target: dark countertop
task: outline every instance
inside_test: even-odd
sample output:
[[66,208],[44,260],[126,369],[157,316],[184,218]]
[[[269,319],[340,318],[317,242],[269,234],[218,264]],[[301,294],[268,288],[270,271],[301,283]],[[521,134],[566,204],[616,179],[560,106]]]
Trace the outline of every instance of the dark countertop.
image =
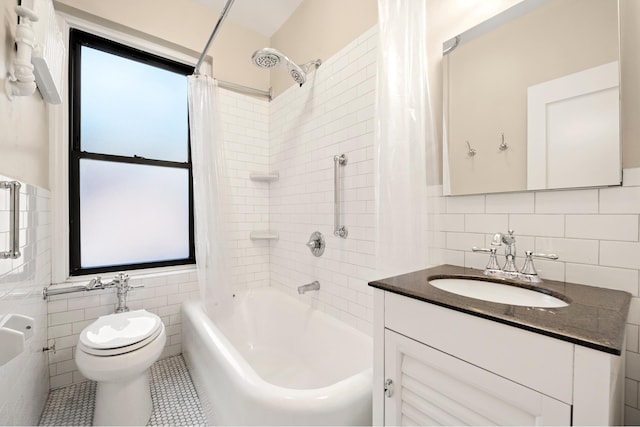
[[489,278],[483,275],[481,270],[448,265],[436,267],[370,282],[370,286],[491,320],[619,356],[623,350],[626,321],[632,294],[623,291],[556,281],[546,280],[539,284],[515,284],[522,287],[538,289],[569,302],[568,307],[548,308],[524,307],[491,302],[462,296],[439,289],[429,284],[429,280],[445,277],[461,277],[498,282],[509,282],[503,279]]

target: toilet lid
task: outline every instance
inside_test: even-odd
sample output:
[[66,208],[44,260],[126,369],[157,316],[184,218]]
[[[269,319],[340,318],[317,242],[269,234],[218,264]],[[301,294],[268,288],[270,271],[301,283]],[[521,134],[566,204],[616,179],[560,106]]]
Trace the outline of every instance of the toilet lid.
[[162,322],[158,316],[143,309],[132,311],[102,316],[83,330],[80,335],[80,342],[86,351],[92,353],[101,353],[106,350],[111,350],[120,349],[119,353],[134,350],[127,347],[155,338],[160,333]]

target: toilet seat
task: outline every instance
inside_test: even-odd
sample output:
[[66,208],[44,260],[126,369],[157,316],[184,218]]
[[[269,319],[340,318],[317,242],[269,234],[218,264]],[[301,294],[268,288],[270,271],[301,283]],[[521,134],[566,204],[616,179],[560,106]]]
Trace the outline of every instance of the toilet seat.
[[100,317],[94,322],[85,328],[79,336],[78,348],[86,353],[97,356],[114,356],[134,351],[145,346],[157,338],[164,328],[162,322],[158,316],[143,309],[129,312],[119,313]]

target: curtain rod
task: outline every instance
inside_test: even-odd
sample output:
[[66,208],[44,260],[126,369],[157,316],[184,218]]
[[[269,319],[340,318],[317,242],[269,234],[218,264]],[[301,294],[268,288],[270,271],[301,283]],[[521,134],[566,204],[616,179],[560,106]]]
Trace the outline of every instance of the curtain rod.
[[195,67],[194,74],[199,74],[199,70],[205,56],[219,29],[227,15],[231,7],[235,0],[227,0],[227,1],[222,11],[217,23],[214,28],[203,50]]
[[247,93],[265,97],[270,101],[272,100],[272,92],[271,88],[267,91],[262,90],[249,87],[230,82],[227,81],[217,80],[218,86],[223,88]]

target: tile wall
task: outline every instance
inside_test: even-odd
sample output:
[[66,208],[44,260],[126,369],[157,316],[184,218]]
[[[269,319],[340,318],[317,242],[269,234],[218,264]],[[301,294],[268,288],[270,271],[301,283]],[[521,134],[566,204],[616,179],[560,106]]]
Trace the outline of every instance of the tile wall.
[[639,294],[640,272],[640,168],[623,170],[623,186],[610,188],[478,195],[441,198],[432,204],[440,209],[434,220],[438,227],[437,239],[443,248],[442,256],[445,263],[483,269],[488,261],[486,254],[471,252],[471,246],[488,247],[492,234],[510,229],[515,230],[518,254],[523,254],[526,249],[542,253],[556,253],[561,258],[557,261],[534,260],[540,277],[627,291],[633,295],[627,326],[626,393],[626,424],[640,424],[640,346],[640,299]]
[[[20,250],[22,254],[18,259],[0,259],[0,316],[11,312],[35,318],[34,335],[26,341],[24,352],[4,365],[0,367],[0,425],[37,425],[41,413],[46,401],[49,387],[47,367],[47,356],[42,350],[47,341],[47,306],[41,295],[42,288],[50,283],[51,277],[50,253],[51,249],[50,234],[50,195],[48,191],[21,182],[20,197]],[[9,191],[2,189],[0,193],[0,251],[9,250],[9,214],[10,202]],[[0,176],[0,181],[11,181],[11,178]]]
[[269,240],[250,240],[250,231],[260,231],[269,229],[269,182],[252,181],[249,177],[252,172],[265,173],[269,172],[269,144],[268,137],[269,103],[267,99],[253,97],[222,89],[220,102],[222,107],[221,116],[226,147],[227,173],[231,199],[232,235],[226,246],[230,251],[232,270],[232,287],[234,291],[269,285]]
[[[305,298],[319,308],[370,334],[372,330],[372,294],[366,282],[375,278],[375,213],[373,164],[375,80],[378,34],[376,26],[359,37],[331,58],[322,58],[323,65],[308,77],[307,83],[303,87],[293,86],[274,100],[269,107],[269,127],[270,171],[280,173],[280,179],[270,184],[270,227],[279,233],[279,240],[271,242],[270,261],[270,284],[293,294],[298,286],[318,279],[321,285],[320,292],[309,292]],[[348,157],[348,164],[340,169],[343,176],[341,184],[343,206],[342,221],[348,229],[348,239],[333,236],[334,165],[333,156],[345,153]],[[326,239],[326,251],[321,257],[314,257],[305,245],[313,231],[320,231]]]

